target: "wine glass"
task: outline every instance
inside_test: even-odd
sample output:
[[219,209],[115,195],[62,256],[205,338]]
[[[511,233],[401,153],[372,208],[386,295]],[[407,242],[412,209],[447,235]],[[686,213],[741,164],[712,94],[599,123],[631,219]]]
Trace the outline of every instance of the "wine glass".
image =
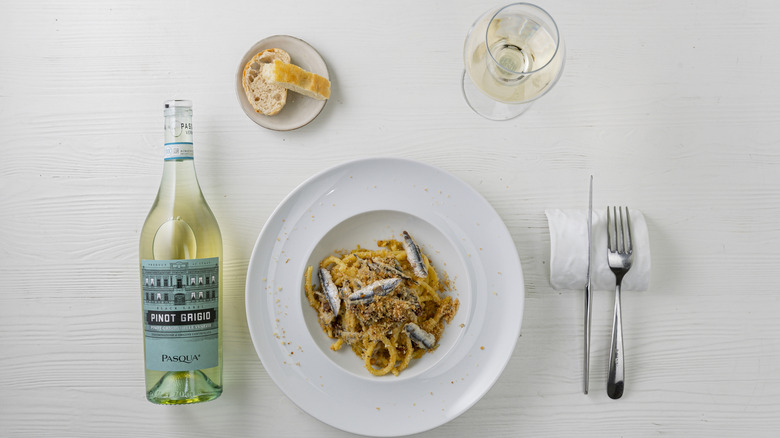
[[466,38],[464,49],[465,70],[463,74],[462,87],[467,102],[474,111],[486,118],[493,120],[508,120],[518,116],[527,110],[533,101],[547,93],[560,78],[564,65],[565,47],[556,23],[550,15],[540,7],[527,3],[515,3],[488,11],[475,21]]

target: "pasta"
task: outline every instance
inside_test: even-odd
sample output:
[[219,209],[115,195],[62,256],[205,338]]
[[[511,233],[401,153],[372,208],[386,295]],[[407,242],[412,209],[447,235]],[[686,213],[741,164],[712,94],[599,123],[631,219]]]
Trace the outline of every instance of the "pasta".
[[[381,376],[391,373],[397,375],[409,366],[411,361],[436,348],[447,323],[451,322],[458,309],[459,301],[443,293],[449,289],[448,282],[441,278],[408,233],[403,231],[403,242],[395,240],[381,240],[377,242],[379,249],[370,251],[359,247],[348,252],[335,253],[322,260],[317,268],[309,266],[305,272],[304,287],[309,304],[317,311],[319,322],[325,333],[334,340],[330,350],[338,351],[346,344],[363,360],[366,368],[372,375]],[[318,286],[312,282],[315,274],[319,280]]]

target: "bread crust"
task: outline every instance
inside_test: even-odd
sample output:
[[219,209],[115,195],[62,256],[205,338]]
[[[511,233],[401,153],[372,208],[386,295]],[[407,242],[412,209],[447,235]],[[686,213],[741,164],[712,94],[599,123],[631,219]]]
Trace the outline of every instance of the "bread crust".
[[276,48],[273,48],[264,50],[253,57],[245,66],[243,71],[242,84],[248,100],[256,112],[266,115],[273,115],[278,113],[286,104],[287,90],[278,84],[270,83],[263,77],[262,70],[264,65],[277,61],[284,64],[289,64],[291,59],[289,54],[284,50]]
[[267,82],[271,84],[277,84],[285,88],[318,100],[327,100],[330,96],[330,89],[331,85],[329,80],[312,72],[309,72],[293,64],[281,62],[279,59],[263,66],[262,74]]

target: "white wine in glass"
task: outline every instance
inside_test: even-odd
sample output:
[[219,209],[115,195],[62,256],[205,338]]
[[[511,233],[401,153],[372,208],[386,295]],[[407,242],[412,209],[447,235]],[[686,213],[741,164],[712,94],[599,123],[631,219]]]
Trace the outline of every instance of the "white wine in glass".
[[548,92],[560,77],[564,66],[565,48],[556,23],[542,8],[526,3],[515,3],[487,12],[476,21],[468,33],[464,49],[465,71],[463,75],[463,89],[467,102],[477,113],[491,120],[508,120],[521,114],[529,107],[531,102]]

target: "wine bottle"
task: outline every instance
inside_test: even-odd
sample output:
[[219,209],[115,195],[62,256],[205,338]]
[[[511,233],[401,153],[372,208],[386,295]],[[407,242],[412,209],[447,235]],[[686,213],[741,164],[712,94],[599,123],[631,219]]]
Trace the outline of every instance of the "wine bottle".
[[146,395],[149,401],[159,404],[185,404],[213,400],[222,393],[222,241],[217,222],[202,193],[196,176],[193,157],[192,106],[191,101],[175,100],[164,103],[164,125],[165,141],[162,179],[157,196],[142,229],[139,248],[143,313]]

